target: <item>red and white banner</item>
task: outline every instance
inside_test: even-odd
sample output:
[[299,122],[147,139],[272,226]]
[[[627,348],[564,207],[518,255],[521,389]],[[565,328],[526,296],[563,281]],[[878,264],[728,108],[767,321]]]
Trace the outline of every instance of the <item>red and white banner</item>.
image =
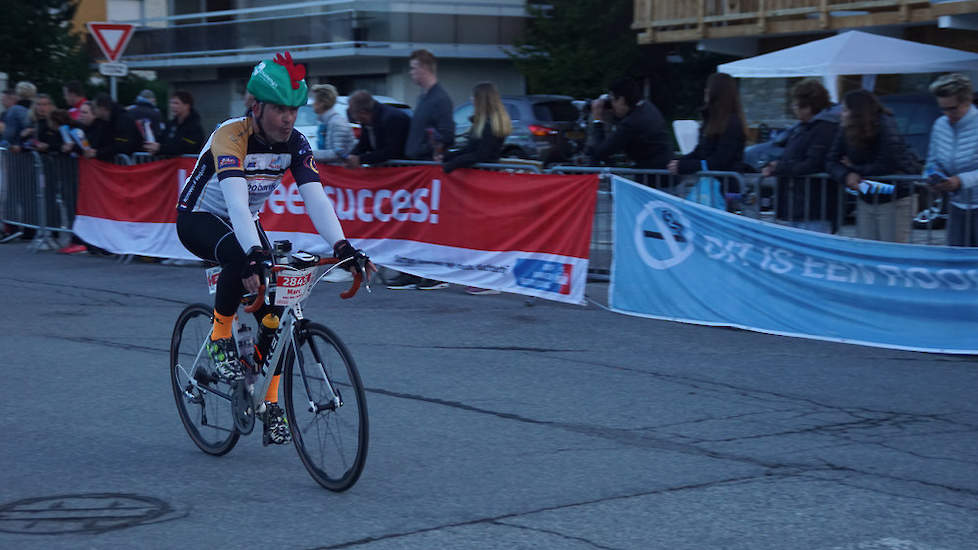
[[[353,170],[320,164],[321,179],[347,235],[378,264],[433,279],[548,298],[573,303],[583,303],[592,222],[598,183],[597,175],[530,175],[463,169],[445,175],[440,166],[396,167]],[[193,159],[177,159],[133,166],[118,166],[85,159],[81,164],[78,210],[74,229],[82,239],[113,252],[193,259],[176,238],[174,222],[177,191],[193,165]],[[321,253],[331,252],[313,228],[294,182],[288,176],[268,200],[261,215],[262,224],[272,240],[289,239],[296,248]]]

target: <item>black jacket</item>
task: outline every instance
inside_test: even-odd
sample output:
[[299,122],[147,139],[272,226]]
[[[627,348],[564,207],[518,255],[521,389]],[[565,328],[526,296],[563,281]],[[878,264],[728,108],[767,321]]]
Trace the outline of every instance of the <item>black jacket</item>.
[[465,146],[458,151],[448,152],[444,155],[444,170],[447,174],[458,168],[469,167],[478,163],[494,162],[498,160],[502,150],[504,139],[493,134],[491,125],[487,121],[484,125],[481,136],[477,138],[471,136]]
[[642,100],[616,125],[614,132],[591,150],[589,155],[598,161],[603,161],[616,152],[621,151],[634,163],[637,168],[664,169],[672,158],[672,146],[665,121],[659,110],[652,103]]
[[191,109],[190,114],[180,123],[175,117],[169,121],[159,138],[160,146],[158,155],[197,155],[202,148],[204,141],[204,134],[199,113],[195,109]]
[[97,150],[96,159],[112,162],[116,154],[131,154],[142,149],[143,140],[135,122],[127,111],[118,105],[114,105],[110,118],[105,125],[100,128],[90,140],[91,146]]
[[698,144],[694,150],[679,159],[679,173],[684,174],[694,173],[703,169],[700,161],[706,161],[708,171],[739,171],[742,167],[743,152],[746,141],[741,120],[736,113],[730,115],[725,130],[720,134],[712,136],[705,136],[705,129],[708,125],[709,117],[709,111],[703,110],[703,124],[701,128]]
[[[921,163],[914,153],[908,149],[896,126],[895,121],[891,115],[881,114],[876,138],[864,146],[857,146],[848,142],[844,128],[840,127],[827,157],[825,169],[837,183],[844,186],[847,175],[851,172],[855,172],[863,178],[895,174],[919,174],[922,170]],[[865,202],[887,202],[894,198],[902,198],[910,195],[913,189],[910,184],[898,184],[893,195],[859,195]],[[849,167],[841,163],[842,157],[849,157]]]
[[361,163],[366,164],[375,164],[382,163],[388,160],[404,158],[404,150],[411,119],[409,115],[394,107],[376,101],[373,111],[372,122],[371,126],[363,125],[360,139],[350,154],[358,155]]
[[40,119],[36,121],[35,139],[48,145],[46,152],[53,153],[60,153],[63,141],[58,127],[52,127],[47,119]]
[[777,219],[799,221],[835,220],[839,198],[840,187],[834,182],[821,179],[806,179],[797,177],[823,172],[827,155],[839,128],[840,110],[838,106],[831,106],[819,112],[807,122],[801,122],[793,128],[788,136],[783,153],[773,173],[778,176],[777,191]]

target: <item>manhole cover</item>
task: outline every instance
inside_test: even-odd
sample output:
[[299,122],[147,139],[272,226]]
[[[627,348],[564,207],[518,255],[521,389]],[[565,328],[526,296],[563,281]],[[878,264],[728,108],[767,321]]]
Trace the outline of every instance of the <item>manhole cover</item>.
[[173,511],[168,503],[155,498],[130,494],[95,493],[91,494],[63,495],[25,499],[0,506],[0,531],[24,534],[59,534],[89,532],[101,532],[126,528],[157,521]]

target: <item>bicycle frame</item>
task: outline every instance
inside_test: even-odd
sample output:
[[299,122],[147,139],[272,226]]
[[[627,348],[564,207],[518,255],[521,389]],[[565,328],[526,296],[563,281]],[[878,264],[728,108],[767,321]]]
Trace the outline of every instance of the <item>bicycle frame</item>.
[[[269,374],[269,369],[274,374],[275,368],[284,358],[290,345],[303,375],[303,382],[307,395],[311,395],[305,377],[305,369],[296,342],[296,330],[304,320],[301,302],[285,306],[279,326],[274,334],[265,360],[259,365],[255,387],[251,389],[251,403],[255,411],[262,404],[273,376]],[[337,408],[341,405],[338,395],[321,363],[317,363],[319,370],[331,396],[331,403],[325,406],[309,399],[310,412],[318,412],[324,410]],[[315,276],[308,288],[305,300],[322,279],[333,270],[347,263],[353,259],[338,261],[331,259],[324,259],[310,267],[317,268],[327,264],[332,264],[329,268]],[[276,289],[275,281],[271,280],[262,285],[254,302],[244,310],[258,311],[269,296],[274,296]],[[350,289],[340,295],[345,298],[351,297],[359,287],[362,275],[358,272]],[[303,270],[286,264],[275,264],[272,269],[273,275],[286,270],[300,272]]]
[[[250,404],[255,412],[263,402],[277,365],[284,360],[287,350],[291,347],[296,361],[303,362],[296,344],[296,329],[304,320],[301,301],[284,307],[279,326],[272,338],[265,360],[258,364],[254,387],[250,389]],[[322,364],[317,364],[331,396],[331,401],[327,406],[309,400],[310,412],[316,412],[338,408],[342,404]],[[202,387],[196,377],[200,358],[205,353],[206,339],[198,349],[191,374],[187,373],[195,388],[210,392],[229,401],[233,398],[210,385]],[[256,312],[267,303],[269,294],[274,296],[276,286],[273,280],[262,284],[253,303],[244,308],[246,312]],[[351,259],[340,261],[330,258],[322,259],[309,267],[320,267],[328,264],[332,264],[329,268],[317,275],[310,284],[304,301],[321,280],[331,271],[348,263]],[[360,273],[356,273],[352,287],[340,295],[344,298],[348,298],[355,294],[363,277]],[[283,271],[293,271],[299,272],[303,270],[287,264],[276,264],[272,266],[273,274]],[[303,377],[303,382],[308,397],[310,393],[307,381]],[[305,373],[304,365],[300,364],[300,369]]]

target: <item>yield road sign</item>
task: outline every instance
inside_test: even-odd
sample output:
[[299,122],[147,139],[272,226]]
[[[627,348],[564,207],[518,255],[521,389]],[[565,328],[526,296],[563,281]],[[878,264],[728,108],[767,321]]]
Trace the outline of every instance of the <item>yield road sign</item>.
[[118,60],[128,43],[131,37],[134,25],[128,24],[119,24],[103,22],[89,22],[87,25],[90,32],[94,37],[97,44],[110,62],[114,62]]

